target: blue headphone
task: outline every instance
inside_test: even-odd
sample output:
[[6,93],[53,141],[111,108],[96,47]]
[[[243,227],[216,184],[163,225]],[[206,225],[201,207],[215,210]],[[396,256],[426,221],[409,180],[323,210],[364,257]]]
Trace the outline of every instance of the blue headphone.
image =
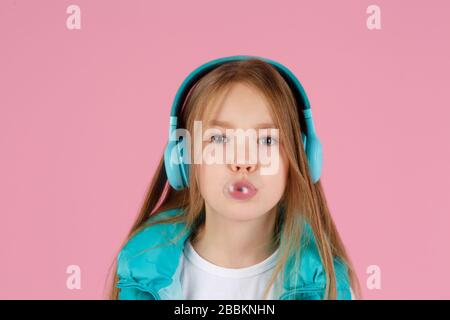
[[[177,191],[189,186],[189,166],[184,159],[185,155],[183,150],[188,150],[185,145],[186,139],[176,140],[170,138],[175,136],[175,130],[177,129],[178,115],[190,90],[197,81],[203,76],[212,70],[221,65],[228,62],[246,60],[252,58],[256,58],[272,65],[283,77],[288,84],[297,102],[298,106],[303,111],[298,114],[302,114],[306,128],[302,127],[302,139],[307,157],[310,174],[314,183],[318,181],[320,177],[322,169],[322,145],[315,131],[309,100],[302,86],[297,78],[289,69],[277,62],[264,58],[253,56],[240,55],[220,58],[208,62],[200,66],[190,73],[181,85],[176,94],[171,108],[169,130],[169,141],[164,152],[164,164],[169,184]],[[176,152],[177,163],[171,162],[172,152]]]

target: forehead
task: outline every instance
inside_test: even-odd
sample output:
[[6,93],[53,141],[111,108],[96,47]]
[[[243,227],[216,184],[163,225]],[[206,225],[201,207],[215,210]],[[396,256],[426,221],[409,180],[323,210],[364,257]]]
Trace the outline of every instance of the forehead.
[[210,109],[204,119],[207,125],[214,126],[241,128],[275,127],[271,112],[271,108],[269,102],[262,92],[250,85],[243,83],[235,83],[224,90],[211,102],[207,109]]

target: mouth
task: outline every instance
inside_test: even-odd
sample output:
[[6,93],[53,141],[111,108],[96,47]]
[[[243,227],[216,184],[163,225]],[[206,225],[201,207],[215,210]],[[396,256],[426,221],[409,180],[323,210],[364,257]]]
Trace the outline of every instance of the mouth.
[[245,180],[240,180],[229,185],[226,189],[226,191],[230,197],[236,200],[247,200],[251,198],[256,194],[258,190],[249,181]]

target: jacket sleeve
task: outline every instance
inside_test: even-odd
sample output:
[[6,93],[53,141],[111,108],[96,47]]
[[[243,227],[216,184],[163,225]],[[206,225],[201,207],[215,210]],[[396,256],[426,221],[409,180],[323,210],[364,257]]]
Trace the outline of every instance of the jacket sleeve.
[[117,271],[118,281],[116,286],[119,290],[118,297],[119,300],[155,300],[155,296],[149,291],[147,289],[144,284],[138,281],[132,276],[130,272],[129,261],[126,249],[125,248],[121,250],[118,256],[117,263],[118,264]]
[[119,288],[119,292],[118,299],[121,300],[154,300],[154,296],[148,292],[147,292],[135,287],[121,287],[123,288]]

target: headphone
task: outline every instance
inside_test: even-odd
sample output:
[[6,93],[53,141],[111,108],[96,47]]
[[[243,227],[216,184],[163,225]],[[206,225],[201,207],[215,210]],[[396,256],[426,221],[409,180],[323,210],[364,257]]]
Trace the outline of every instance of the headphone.
[[[246,60],[252,58],[256,58],[272,65],[281,75],[288,84],[296,100],[299,109],[298,111],[302,129],[301,132],[304,149],[307,156],[309,171],[314,184],[318,181],[321,175],[322,167],[322,145],[315,131],[310,105],[307,95],[299,81],[293,73],[286,67],[275,61],[261,57],[244,55],[224,57],[212,60],[200,66],[190,73],[182,83],[175,96],[170,113],[169,134],[169,141],[164,151],[164,164],[169,184],[176,190],[180,190],[187,187],[189,183],[189,166],[184,159],[185,155],[183,150],[188,150],[186,144],[186,139],[171,140],[171,137],[174,137],[177,129],[178,115],[192,87],[196,84],[199,79],[212,70],[221,65],[228,62]],[[171,160],[175,151],[175,156],[177,163]]]

